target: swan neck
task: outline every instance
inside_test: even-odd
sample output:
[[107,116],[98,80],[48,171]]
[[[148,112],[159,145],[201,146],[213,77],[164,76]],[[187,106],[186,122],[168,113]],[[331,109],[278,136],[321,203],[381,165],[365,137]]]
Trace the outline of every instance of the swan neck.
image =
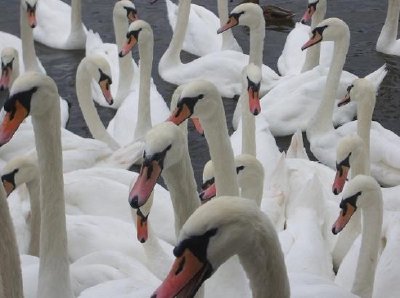
[[256,177],[252,178],[254,179],[247,179],[242,182],[247,182],[242,184],[240,180],[239,182],[239,186],[241,191],[240,194],[241,197],[250,199],[255,202],[260,207],[263,194],[263,181]]
[[371,192],[366,195],[366,203],[367,207],[362,209],[363,225],[361,245],[354,282],[353,283],[352,292],[361,297],[372,297],[375,273],[377,263],[382,225],[383,215],[382,196],[380,192]]
[[399,16],[400,6],[400,2],[396,0],[388,0],[388,6],[386,18],[377,42],[378,47],[387,47],[397,39],[398,29]]
[[248,248],[238,253],[240,261],[250,281],[250,285],[252,290],[252,297],[257,298],[265,298],[263,297],[277,298],[290,297],[290,287],[283,256],[277,235],[272,225],[270,223],[263,229],[254,229],[253,241]]
[[[121,102],[127,97],[130,92],[132,82],[134,75],[134,70],[133,61],[131,55],[125,55],[124,57],[118,58],[119,70],[119,76],[117,93],[115,96],[115,102]],[[121,17],[116,13],[114,7],[113,20],[114,30],[115,36],[118,52],[120,51],[125,40],[125,36],[129,26],[128,21],[126,17]]]
[[189,19],[191,0],[180,0],[179,2],[177,19],[176,22],[172,38],[168,47],[164,55],[168,57],[168,59],[174,63],[180,63],[180,53],[182,49],[185,36],[187,29]]
[[71,0],[71,34],[74,32],[83,31],[82,19],[81,6],[81,0]]
[[312,118],[309,124],[307,131],[307,137],[309,137],[309,133],[325,133],[333,129],[333,125],[332,120],[335,100],[341,74],[346,58],[349,46],[350,37],[348,33],[344,36],[340,39],[334,42],[334,52],[330,68],[326,79],[326,83],[324,91],[323,98],[316,112]]
[[311,24],[310,29],[313,30],[318,24],[324,20],[326,14],[327,6],[326,0],[322,0],[317,4],[317,8],[311,19]]
[[357,111],[357,116],[358,120],[357,127],[357,132],[360,138],[364,141],[366,160],[369,161],[370,151],[370,134],[372,118],[373,113],[375,105],[375,94],[369,94],[369,99],[365,98],[364,102],[358,104]]
[[134,140],[139,139],[145,136],[145,135],[152,127],[151,115],[150,108],[150,86],[151,74],[153,59],[153,47],[154,43],[153,38],[153,34],[139,43],[140,67],[140,79],[139,94],[138,107],[137,122],[134,134]]
[[351,170],[351,178],[353,178],[358,175],[370,175],[370,164],[369,159],[367,155],[366,148],[364,148],[357,150],[351,158],[350,156]]
[[203,126],[206,139],[209,147],[211,159],[213,160],[215,181],[217,190],[217,196],[226,195],[238,196],[239,192],[233,152],[228,134],[225,113],[220,95],[218,95],[220,103],[208,119],[204,119],[200,118],[201,124]]
[[246,89],[242,93],[239,99],[240,104],[241,102],[242,116],[242,154],[249,154],[256,157],[256,142],[255,131],[256,127],[255,122],[255,117],[249,112],[248,96],[247,92],[246,87],[243,88]]
[[87,58],[84,58],[78,67],[76,77],[76,89],[77,97],[79,104],[81,110],[86,123],[91,133],[94,138],[103,142],[107,144],[111,149],[115,150],[119,148],[118,144],[111,136],[107,131],[99,116],[91,96],[91,90],[89,87],[91,82],[91,78],[89,73],[86,67],[88,62]]
[[262,62],[263,56],[264,41],[265,35],[265,21],[263,17],[259,19],[259,23],[257,26],[250,28],[250,46],[249,59],[249,63],[253,63],[256,65],[260,67],[263,65],[263,60]]
[[0,285],[2,297],[12,297],[23,298],[23,289],[21,267],[18,248],[13,224],[10,213],[6,195],[3,185],[0,185],[0,228],[1,232],[0,247]]
[[[228,20],[229,13],[228,6],[228,0],[218,0],[217,5],[218,3],[218,14],[220,21],[220,26],[223,26]],[[223,50],[227,50],[231,49],[231,41],[235,39],[234,38],[232,30],[227,30],[222,33],[221,32],[222,38],[222,44],[221,49]]]
[[39,257],[39,253],[40,247],[39,249],[40,231],[41,222],[40,199],[40,182],[38,174],[34,179],[26,183],[30,198],[30,207],[31,211],[30,222],[30,240],[28,254]]
[[35,140],[38,157],[40,176],[41,202],[41,214],[40,257],[38,290],[37,297],[49,298],[56,297],[69,298],[73,297],[70,279],[69,264],[67,246],[67,239],[63,177],[62,164],[61,131],[59,97],[57,93],[49,94],[53,99],[53,109],[50,111],[39,116],[32,116],[32,122],[35,136]]
[[24,67],[25,71],[31,71],[42,72],[39,66],[36,53],[35,51],[34,44],[32,28],[29,27],[27,20],[26,12],[24,10],[21,4],[20,9],[20,31],[22,48],[22,52]]
[[169,167],[162,172],[162,176],[168,187],[174,211],[175,219],[175,233],[178,237],[179,232],[189,216],[200,206],[200,202],[197,191],[197,186],[195,181],[194,174],[189,154],[187,150],[185,150],[184,155],[179,162]]

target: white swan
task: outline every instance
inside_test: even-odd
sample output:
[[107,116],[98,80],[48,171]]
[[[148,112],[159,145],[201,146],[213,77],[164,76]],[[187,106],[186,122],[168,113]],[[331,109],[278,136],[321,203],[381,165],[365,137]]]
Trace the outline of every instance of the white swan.
[[[134,83],[138,85],[139,80],[134,74],[138,72],[138,68],[134,60],[130,57],[118,58],[118,54],[124,41],[129,24],[137,19],[137,11],[134,4],[128,0],[122,0],[116,2],[113,9],[113,24],[116,43],[104,43],[98,33],[93,33],[92,29],[87,32],[86,51],[86,55],[89,55],[93,53],[101,54],[105,56],[109,63],[111,68],[114,83],[111,88],[111,92],[114,97],[114,104],[110,107],[117,109],[132,90],[139,87],[133,85]],[[105,100],[96,84],[92,84],[93,98],[96,102],[103,106],[109,107],[109,104]]]
[[0,185],[0,223],[2,237],[0,241],[0,253],[2,257],[0,261],[0,292],[3,296],[1,297],[12,297],[21,298],[23,297],[22,282],[22,276],[20,266],[20,262],[15,234],[9,209],[7,202],[7,199],[5,191],[2,185]]
[[376,50],[383,53],[393,55],[400,55],[400,40],[397,39],[398,27],[399,16],[400,8],[400,1],[396,0],[388,0],[388,6],[387,13],[385,21],[377,41]]
[[[309,128],[307,134],[310,139],[310,129],[324,129],[313,119],[310,123],[310,119],[315,115],[317,119],[323,118],[327,125],[333,126],[332,120],[335,126],[352,120],[355,114],[355,105],[346,107],[346,110],[340,109],[334,110],[334,99],[338,96],[344,95],[347,87],[353,80],[357,78],[355,75],[342,71],[348,49],[350,34],[348,26],[342,21],[336,18],[331,18],[323,21],[313,31],[314,36],[317,36],[312,43],[308,43],[303,46],[304,49],[321,41],[320,36],[323,33],[323,41],[334,41],[335,45],[334,55],[329,69],[321,66],[316,67],[309,71],[284,79],[266,95],[261,99],[262,112],[258,117],[262,117],[269,123],[271,132],[275,136],[279,136],[291,134],[295,132],[299,129],[303,131]],[[369,76],[376,86],[378,86],[386,73],[383,67]],[[326,111],[322,114],[322,110],[318,110],[318,105]]]
[[107,129],[119,143],[126,144],[143,139],[145,135],[154,124],[159,123],[167,118],[169,114],[169,110],[164,100],[155,87],[151,82],[151,73],[153,61],[153,50],[154,42],[153,31],[150,25],[146,22],[142,20],[138,20],[131,23],[128,29],[127,35],[128,39],[121,48],[120,57],[124,56],[129,53],[134,46],[138,43],[140,60],[140,73],[139,92],[130,93],[118,110],[116,114],[109,124]]
[[[357,208],[361,208],[363,215],[363,225],[361,243],[357,265],[355,272],[350,278],[354,278],[354,280],[345,282],[352,285],[351,291],[361,297],[371,297],[373,292],[375,272],[378,259],[378,254],[382,227],[383,215],[383,208],[382,195],[380,187],[376,180],[370,176],[358,175],[351,180],[346,187],[343,194],[343,198],[340,204],[341,212],[337,220],[332,227],[332,232],[336,234],[341,231],[351,219],[352,215],[356,212]],[[353,270],[353,268],[348,268],[345,270]]]
[[[57,88],[55,84],[50,78],[38,73],[26,73],[18,78],[14,83],[10,92],[10,96],[5,105],[6,114],[0,130],[1,144],[8,142],[19,125],[29,114],[33,117],[32,121],[34,128],[41,176],[42,210],[42,226],[40,244],[41,250],[38,289],[37,297],[73,297],[70,280],[67,246],[64,199],[63,189],[61,156],[60,115]],[[50,173],[46,170],[50,167],[55,170]]]
[[[262,55],[263,43],[265,32],[265,23],[262,10],[259,6],[251,3],[242,4],[236,7],[230,14],[229,25],[220,28],[220,32],[238,24],[250,27],[250,56],[234,51],[227,50],[215,52],[198,58],[188,63],[182,63],[180,55],[188,21],[191,1],[180,1],[176,28],[168,48],[161,58],[159,64],[158,68],[160,76],[166,81],[179,85],[197,79],[206,79],[212,81],[217,87],[222,96],[231,98],[236,94],[241,94],[241,72],[244,66],[251,62],[261,67],[262,63]],[[261,94],[270,89],[278,82],[280,77],[267,66],[262,66],[263,80]],[[220,67],[215,68],[216,62]]]
[[86,29],[82,22],[81,13],[81,0],[71,0],[71,6],[60,0],[39,0],[37,7],[37,15],[38,21],[37,25],[33,31],[33,35],[35,40],[49,47],[66,50],[81,49],[85,49],[86,35]]
[[[189,21],[182,48],[185,51],[198,56],[203,56],[216,51],[225,50],[234,50],[239,52],[243,52],[241,48],[234,37],[231,31],[227,31],[218,36],[216,33],[217,29],[227,21],[228,17],[228,0],[218,0],[218,12],[219,18],[212,12],[201,5],[191,4],[190,9]],[[170,0],[166,0],[167,12],[170,25],[174,31],[176,26],[178,11],[178,6]],[[207,43],[203,42],[207,39]]]
[[[280,56],[278,59],[277,65],[279,72],[282,76],[297,74],[313,69],[317,65],[329,66],[333,52],[333,44],[330,42],[323,43],[305,51],[301,51],[301,46],[308,40],[312,30],[324,19],[327,7],[327,0],[308,0],[308,6],[306,11],[300,22],[297,22],[294,29],[287,36],[284,47]],[[311,18],[311,26],[305,25]]]
[[15,48],[11,47],[4,47],[1,51],[1,69],[0,86],[0,90],[6,90],[10,88],[14,80],[19,76],[20,72],[19,56],[18,52]]
[[[180,233],[177,245],[174,250],[176,259],[168,276],[151,297],[172,297],[179,294],[187,296],[193,296],[201,284],[215,272],[221,264],[234,254],[238,254],[242,264],[246,271],[249,278],[254,297],[357,297],[330,281],[313,275],[297,273],[288,275],[284,263],[283,255],[281,250],[276,232],[268,219],[258,208],[255,204],[246,199],[234,197],[220,197],[198,208],[184,225]],[[371,274],[361,270],[362,274]],[[362,262],[364,267],[369,265]]]
[[[322,130],[325,133],[323,137],[318,137],[318,128],[311,134],[310,142],[313,153],[322,162],[334,168],[335,158],[330,156],[334,154],[328,146],[334,146],[341,137],[357,132],[358,135],[362,138],[365,143],[367,156],[366,159],[371,161],[371,175],[380,183],[387,186],[394,186],[400,184],[400,155],[397,149],[400,144],[400,137],[395,134],[391,131],[384,128],[377,122],[372,120],[372,116],[376,99],[376,90],[371,82],[365,79],[356,79],[349,88],[349,93],[347,97],[347,101],[355,101],[358,105],[358,111],[357,113],[358,121],[351,122],[336,129]],[[322,127],[316,121],[315,125]]]

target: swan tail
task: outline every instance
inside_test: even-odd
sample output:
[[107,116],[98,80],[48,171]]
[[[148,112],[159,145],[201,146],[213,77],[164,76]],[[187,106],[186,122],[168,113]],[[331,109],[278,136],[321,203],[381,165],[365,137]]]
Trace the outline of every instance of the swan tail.
[[102,46],[103,42],[100,36],[97,32],[92,32],[94,31],[90,29],[87,33],[85,51],[86,49],[86,56],[87,56],[93,52],[96,49]]
[[377,92],[379,88],[381,83],[385,77],[388,71],[386,63],[373,72],[364,77],[371,81],[375,87],[375,88]]
[[289,158],[297,158],[309,160],[309,158],[304,147],[304,144],[301,130],[297,130],[295,134],[291,137],[291,142],[288,149],[287,150],[286,157]]

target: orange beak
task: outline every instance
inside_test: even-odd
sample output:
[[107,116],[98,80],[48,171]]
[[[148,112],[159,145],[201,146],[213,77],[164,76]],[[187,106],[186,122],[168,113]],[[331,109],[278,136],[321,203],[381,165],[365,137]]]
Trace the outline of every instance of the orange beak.
[[15,188],[15,186],[10,182],[6,180],[3,180],[3,185],[7,195],[7,198],[10,194]]
[[10,140],[18,128],[23,121],[28,115],[29,113],[27,109],[17,100],[15,103],[15,109],[11,112],[7,112],[0,126],[0,146],[4,145],[5,144],[10,141]]
[[312,16],[315,12],[315,7],[314,5],[310,5],[305,12],[301,20],[301,23],[305,24],[305,23],[310,21],[312,17]]
[[146,216],[142,213],[140,209],[137,209],[137,239],[142,243],[146,242],[148,238],[148,215]]
[[343,230],[343,229],[350,220],[352,215],[353,215],[356,210],[356,208],[349,203],[346,203],[346,207],[345,211],[342,209],[338,218],[332,227],[332,233],[336,235],[337,234],[341,231]]
[[168,121],[170,121],[177,125],[179,125],[191,116],[192,113],[189,108],[186,104],[184,104],[180,107],[178,107],[175,109],[167,120]]
[[219,34],[237,25],[238,25],[238,21],[235,17],[231,16],[228,20],[226,24],[221,27],[217,30],[217,34]]
[[31,28],[35,28],[37,24],[35,9],[28,9],[27,12],[28,24]]
[[11,72],[12,70],[8,67],[6,67],[2,69],[2,72],[0,80],[0,90],[7,90],[9,88]]
[[258,91],[256,91],[251,88],[248,89],[249,101],[249,105],[250,111],[254,116],[258,115],[261,111],[260,100]]
[[350,93],[348,92],[347,92],[343,99],[336,105],[339,107],[343,106],[345,105],[349,103],[350,103],[351,99],[350,97]]
[[119,57],[123,57],[128,54],[137,43],[137,39],[132,36],[130,36],[127,41],[126,41],[122,47],[122,48],[119,54]]
[[320,42],[321,40],[322,42],[322,36],[317,32],[315,32],[315,35],[309,39],[310,40],[306,42],[301,48],[301,50],[304,50]]
[[111,105],[113,104],[113,98],[110,89],[110,84],[108,80],[109,79],[106,79],[101,81],[100,80],[99,85],[100,87],[104,97],[108,104]]
[[348,175],[349,169],[349,167],[345,166],[341,166],[341,171],[337,171],[336,174],[334,182],[332,188],[333,193],[336,195],[342,192],[343,189]]
[[204,136],[204,130],[200,122],[199,118],[195,117],[193,117],[192,120],[193,123],[197,132],[201,135]]
[[216,195],[216,186],[214,182],[212,185],[211,185],[207,188],[201,192],[199,196],[202,203],[203,204],[207,202],[211,199],[215,197]]

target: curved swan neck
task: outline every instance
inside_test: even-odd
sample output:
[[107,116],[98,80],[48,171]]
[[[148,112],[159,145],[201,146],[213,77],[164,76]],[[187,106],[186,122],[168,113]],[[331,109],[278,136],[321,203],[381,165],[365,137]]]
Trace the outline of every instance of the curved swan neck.
[[248,154],[256,156],[256,141],[255,132],[256,128],[254,115],[251,114],[249,110],[248,99],[248,94],[245,86],[241,96],[240,94],[239,102],[241,102],[242,116],[242,154]]
[[254,229],[252,234],[253,242],[249,244],[249,248],[238,254],[242,265],[249,279],[252,290],[252,297],[257,298],[262,298],[266,297],[273,298],[279,298],[290,297],[290,289],[289,282],[283,256],[277,235],[274,229],[270,223],[268,223],[268,229]]
[[175,218],[175,233],[178,237],[179,232],[189,216],[200,206],[200,202],[197,191],[197,186],[195,181],[194,174],[189,154],[186,149],[183,157],[182,157],[180,162],[173,165],[164,170],[162,173],[163,178],[167,184],[173,206]]
[[393,42],[397,39],[398,29],[399,16],[400,6],[400,2],[396,0],[388,0],[388,6],[386,18],[377,42],[377,47],[380,48],[388,47]]
[[85,57],[81,62],[78,67],[76,77],[76,88],[77,98],[83,115],[86,123],[93,137],[98,140],[102,141],[107,144],[111,149],[115,150],[120,147],[107,131],[99,116],[91,96],[91,89],[87,87],[90,86],[91,81],[89,72],[86,68],[87,58]]
[[2,185],[0,187],[0,228],[1,232],[0,245],[0,285],[2,297],[10,297],[23,298],[23,289],[21,268],[18,248],[13,224],[9,210],[5,191]]
[[35,140],[38,157],[40,176],[40,186],[42,199],[41,217],[40,256],[39,277],[37,297],[50,298],[56,297],[69,298],[73,297],[70,279],[69,264],[67,246],[67,239],[65,209],[64,190],[62,166],[60,109],[58,102],[59,95],[55,92],[47,95],[53,97],[53,110],[40,116],[32,116],[32,122],[35,136]]
[[144,137],[147,132],[151,129],[152,125],[150,107],[150,86],[151,74],[153,59],[153,52],[154,40],[152,32],[147,38],[143,38],[139,43],[140,69],[140,80],[139,93],[138,110],[137,121],[135,130],[134,135],[134,139],[138,139]]
[[25,71],[31,71],[42,72],[39,66],[36,53],[35,51],[34,44],[32,28],[29,27],[27,20],[26,12],[21,5],[20,8],[20,31],[21,29],[20,36],[21,34],[22,51],[24,67]]
[[31,217],[30,218],[30,240],[28,254],[39,257],[40,246],[39,246],[41,222],[40,199],[40,183],[39,176],[37,176],[30,181],[26,183],[28,190],[30,198]]
[[368,206],[362,209],[363,215],[363,225],[361,245],[357,266],[355,278],[352,288],[352,292],[362,297],[372,297],[375,273],[377,263],[380,241],[379,241],[381,233],[383,216],[382,196],[380,192],[372,192],[365,194],[366,204]]
[[336,93],[348,50],[350,39],[349,33],[334,42],[334,52],[330,68],[326,80],[323,98],[316,112],[313,116],[307,128],[307,137],[310,139],[311,134],[324,133],[333,129],[332,116],[333,116],[334,104]]
[[[134,68],[132,59],[131,55],[126,55],[123,57],[118,59],[119,69],[118,91],[115,97],[115,102],[120,102],[127,97],[130,91],[132,82],[134,75]],[[116,8],[114,7],[113,17],[113,21],[114,31],[116,42],[118,48],[118,52],[120,51],[125,40],[125,36],[129,26],[128,21],[126,17],[120,17],[118,13],[116,12]]]
[[209,147],[211,159],[213,160],[215,181],[217,189],[217,196],[226,195],[238,196],[239,192],[236,170],[235,168],[233,151],[229,139],[225,113],[222,103],[222,99],[220,95],[214,95],[219,97],[219,101],[220,103],[208,119],[204,119],[200,118],[201,124],[203,126],[206,139]]
[[180,53],[183,45],[184,39],[187,29],[189,19],[191,0],[180,0],[179,2],[177,19],[172,38],[168,47],[161,60],[167,59],[171,64],[175,65],[181,63],[180,57]]

